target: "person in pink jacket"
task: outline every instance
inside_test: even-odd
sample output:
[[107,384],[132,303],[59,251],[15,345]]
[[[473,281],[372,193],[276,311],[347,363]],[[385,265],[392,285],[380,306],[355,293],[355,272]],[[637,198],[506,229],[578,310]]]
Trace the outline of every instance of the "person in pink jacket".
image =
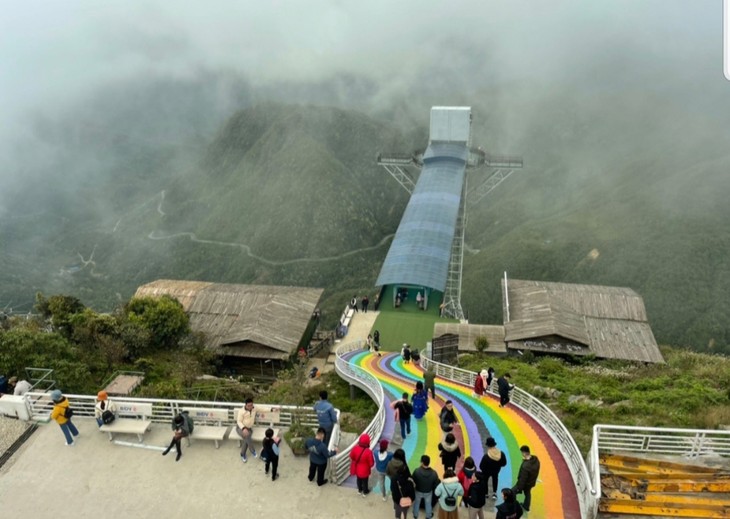
[[370,448],[370,436],[365,433],[360,436],[358,444],[350,451],[351,466],[350,473],[356,476],[358,492],[364,498],[370,491],[368,487],[368,483],[372,468],[375,463],[372,450]]

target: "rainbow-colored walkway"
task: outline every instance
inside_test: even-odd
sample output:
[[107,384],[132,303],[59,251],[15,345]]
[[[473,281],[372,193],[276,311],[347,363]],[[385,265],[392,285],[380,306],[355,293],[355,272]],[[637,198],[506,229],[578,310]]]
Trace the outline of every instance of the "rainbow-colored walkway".
[[[417,468],[421,454],[428,454],[432,460],[432,465],[437,471],[442,472],[437,446],[442,434],[439,425],[439,413],[445,401],[452,400],[460,426],[453,430],[464,454],[461,461],[469,454],[478,465],[485,451],[484,440],[491,435],[507,456],[508,464],[500,473],[499,488],[512,486],[516,480],[521,460],[519,449],[521,445],[529,445],[533,454],[540,458],[541,468],[538,485],[533,489],[530,518],[569,519],[581,519],[578,498],[571,474],[558,448],[545,430],[531,417],[515,407],[499,408],[499,401],[493,394],[477,399],[473,397],[472,388],[440,378],[436,378],[436,400],[429,400],[429,410],[421,421],[412,418],[412,434],[407,437],[403,444],[410,467]],[[412,393],[416,381],[423,380],[421,367],[410,364],[404,364],[400,356],[394,353],[378,357],[363,350],[346,355],[348,360],[365,369],[380,380],[388,403],[400,398],[403,392]],[[383,437],[387,439],[400,438],[399,425],[397,433],[393,413],[390,409]]]

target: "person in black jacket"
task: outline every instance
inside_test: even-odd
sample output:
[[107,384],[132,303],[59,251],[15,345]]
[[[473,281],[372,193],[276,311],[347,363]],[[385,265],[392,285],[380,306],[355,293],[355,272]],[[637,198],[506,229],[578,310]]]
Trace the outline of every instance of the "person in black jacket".
[[531,455],[530,449],[527,445],[523,445],[520,449],[523,460],[519,470],[517,483],[511,489],[514,494],[524,493],[525,497],[522,507],[525,511],[529,511],[531,504],[531,490],[536,485],[540,469],[540,464],[539,459],[535,456]]
[[482,458],[479,467],[483,474],[485,479],[485,486],[491,477],[492,480],[492,499],[496,500],[497,496],[499,473],[502,467],[506,466],[507,462],[505,454],[497,447],[494,438],[490,437],[486,440],[487,451]]
[[451,433],[447,433],[444,441],[438,444],[439,455],[441,458],[445,470],[448,469],[455,470],[456,464],[458,460],[461,456],[461,452],[458,444],[456,441],[455,436]]
[[507,488],[502,489],[502,494],[504,502],[496,507],[497,511],[495,519],[520,519],[523,514],[523,510],[519,503],[517,502],[514,494],[511,489]]
[[[395,517],[399,519],[407,519],[408,512],[415,497],[415,485],[408,471],[404,470],[399,470],[395,478],[391,483],[392,498],[394,503]],[[403,498],[409,498],[411,503],[406,506]]]
[[505,373],[502,377],[499,377],[497,381],[498,385],[498,390],[500,397],[500,407],[504,407],[509,403],[510,399],[510,392],[515,386],[509,382],[511,377],[509,373]]
[[470,486],[465,503],[468,508],[469,519],[484,519],[484,508],[486,504],[486,498],[488,491],[487,482],[482,472],[477,471],[473,476],[473,480]]
[[192,420],[186,412],[178,414],[174,417],[172,423],[173,437],[169,445],[162,453],[163,456],[168,454],[174,445],[177,452],[176,461],[180,460],[182,454],[181,449],[181,439],[189,436],[192,431]]
[[453,403],[451,400],[447,400],[444,405],[440,413],[440,427],[444,433],[448,433],[452,431],[454,425],[458,423],[453,407]]

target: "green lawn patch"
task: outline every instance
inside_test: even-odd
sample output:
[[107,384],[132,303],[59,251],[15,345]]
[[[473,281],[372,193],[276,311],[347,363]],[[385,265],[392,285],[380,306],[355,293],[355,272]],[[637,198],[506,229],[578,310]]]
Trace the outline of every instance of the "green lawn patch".
[[404,343],[408,343],[412,347],[420,350],[425,348],[427,342],[433,339],[433,327],[436,322],[456,322],[452,319],[442,318],[429,313],[388,311],[380,313],[372,329],[379,330],[381,337],[381,349],[388,351],[399,351]]

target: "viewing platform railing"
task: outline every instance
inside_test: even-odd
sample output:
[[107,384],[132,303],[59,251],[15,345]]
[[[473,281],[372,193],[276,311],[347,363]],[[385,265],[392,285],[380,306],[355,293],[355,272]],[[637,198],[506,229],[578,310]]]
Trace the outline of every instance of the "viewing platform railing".
[[[517,387],[512,391],[511,403],[517,406],[527,413],[540,423],[550,435],[563,456],[572,474],[578,497],[581,511],[581,517],[587,518],[596,518],[598,511],[598,500],[600,496],[600,485],[596,486],[585,462],[574,440],[564,425],[554,413],[544,404],[539,400],[525,391]],[[431,367],[436,374],[440,377],[472,387],[474,386],[477,373],[436,362],[430,359],[425,351],[421,355],[421,364],[424,369]],[[489,389],[496,393],[496,380]]]
[[[179,400],[152,398],[118,397],[112,397],[111,400],[117,402],[133,402],[151,404],[153,413],[149,419],[155,423],[170,424],[173,417],[185,408],[203,408],[229,410],[227,421],[223,421],[221,425],[235,425],[238,411],[245,405],[241,402],[231,402],[188,400]],[[316,428],[318,424],[316,413],[312,407],[302,407],[254,402],[255,407],[262,409],[275,408],[280,410],[280,416],[279,421],[272,424],[278,427],[289,427],[292,423],[292,418],[296,415],[301,418],[301,423]],[[53,405],[48,392],[29,392],[24,395],[29,406],[32,419],[38,421],[48,421]],[[74,411],[74,416],[89,417],[94,417],[94,408],[96,401],[96,396],[86,395],[64,394]]]

